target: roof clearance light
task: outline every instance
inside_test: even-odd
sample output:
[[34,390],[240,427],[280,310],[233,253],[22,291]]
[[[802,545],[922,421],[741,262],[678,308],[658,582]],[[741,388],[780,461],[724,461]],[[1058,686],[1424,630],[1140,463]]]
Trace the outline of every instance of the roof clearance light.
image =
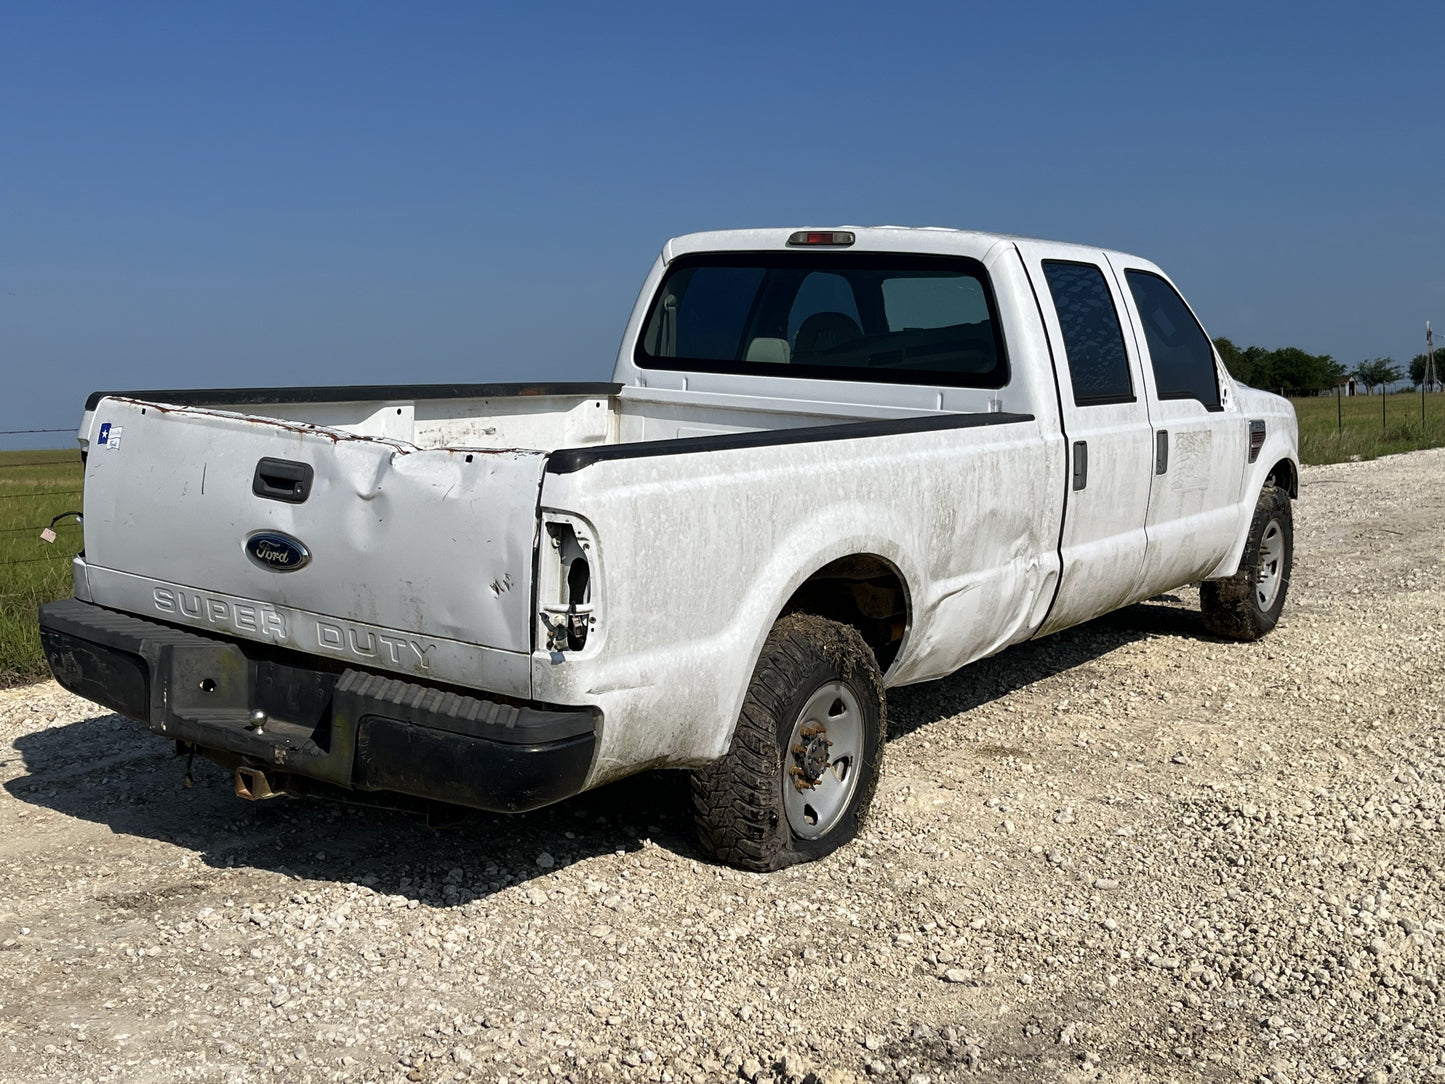
[[845,246],[853,244],[855,240],[854,233],[847,231],[797,231],[790,235],[787,242],[788,246]]

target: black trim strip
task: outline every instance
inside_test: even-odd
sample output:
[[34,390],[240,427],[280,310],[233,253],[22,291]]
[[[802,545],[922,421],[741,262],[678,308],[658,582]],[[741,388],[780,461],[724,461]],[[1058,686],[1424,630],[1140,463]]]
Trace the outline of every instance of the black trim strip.
[[623,386],[618,383],[592,382],[567,383],[447,384],[320,386],[268,388],[234,388],[116,391],[95,391],[87,398],[85,410],[93,410],[103,398],[111,396],[143,400],[178,406],[234,405],[440,399],[457,398],[504,398],[553,395],[606,396],[618,394]]
[[574,448],[559,449],[550,454],[546,468],[548,474],[572,473],[599,462],[817,442],[857,439],[912,433],[1030,422],[1034,420],[1033,414],[995,413],[964,413],[894,419],[870,420],[818,426],[811,426]]

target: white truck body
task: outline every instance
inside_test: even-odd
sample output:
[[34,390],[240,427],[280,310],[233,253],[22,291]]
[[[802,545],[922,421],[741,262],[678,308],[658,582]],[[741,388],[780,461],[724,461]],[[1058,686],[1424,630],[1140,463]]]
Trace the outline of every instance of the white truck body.
[[[853,227],[828,233],[769,229],[695,234],[669,241],[642,287],[609,385],[123,393],[92,395],[78,436],[86,454],[84,555],[75,561],[75,602],[238,646],[253,672],[225,701],[226,726],[256,701],[254,644],[295,668],[369,674],[508,705],[585,711],[593,721],[585,773],[546,801],[654,766],[701,767],[726,755],[764,641],[781,613],[811,603],[862,628],[889,686],[936,678],[987,655],[1193,581],[1236,574],[1262,488],[1295,489],[1298,467],[1294,414],[1286,400],[1235,384],[1210,346],[1198,396],[1159,386],[1171,376],[1156,337],[1183,323],[1162,271],[1147,260],[1096,248],[953,230]],[[870,354],[861,372],[803,366],[803,325],[699,366],[666,353],[686,267],[744,267],[753,259],[784,276],[823,277],[797,294],[882,278],[884,296],[988,296],[988,322],[1000,355],[989,387],[889,372]],[[1081,341],[1107,295],[1123,341],[1098,348],[1127,367],[1128,394],[1080,395]],[[206,713],[149,661],[148,711],[123,703],[158,731],[215,754],[183,721]],[[86,635],[75,610],[46,639],[58,678],[96,699],[103,684],[64,643]],[[300,730],[286,749],[230,739],[226,761],[306,777]],[[505,809],[540,803],[430,793],[422,781],[412,795]],[[933,332],[891,322],[878,336],[911,348]],[[806,236],[852,241],[809,248]],[[818,325],[846,326],[831,310]],[[1141,297],[1164,300],[1141,315]]]

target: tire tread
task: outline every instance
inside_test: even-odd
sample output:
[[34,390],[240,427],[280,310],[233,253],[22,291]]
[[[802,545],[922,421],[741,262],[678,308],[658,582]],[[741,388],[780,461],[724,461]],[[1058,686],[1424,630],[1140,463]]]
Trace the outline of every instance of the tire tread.
[[[855,835],[876,788],[885,729],[882,677],[871,651],[854,628],[809,614],[793,614],[780,618],[768,635],[744,701],[727,755],[694,773],[691,787],[695,828],[701,848],[713,859],[751,871],[769,871],[828,852]],[[785,741],[793,719],[786,716],[799,693],[824,664],[831,664],[857,687],[865,703],[876,696],[877,714],[873,749],[865,751],[872,769],[861,779],[848,818],[813,848],[800,849],[790,833],[782,807],[781,784]]]
[[[1205,628],[1213,634],[1236,641],[1249,642],[1259,640],[1275,628],[1286,598],[1292,567],[1292,511],[1288,495],[1278,487],[1270,485],[1263,489],[1258,499],[1239,569],[1234,575],[1226,579],[1205,581],[1200,585],[1201,612]],[[1255,597],[1254,587],[1259,566],[1261,541],[1266,527],[1271,520],[1279,520],[1285,532],[1285,555],[1281,574],[1282,580],[1273,606],[1267,612],[1260,609]]]

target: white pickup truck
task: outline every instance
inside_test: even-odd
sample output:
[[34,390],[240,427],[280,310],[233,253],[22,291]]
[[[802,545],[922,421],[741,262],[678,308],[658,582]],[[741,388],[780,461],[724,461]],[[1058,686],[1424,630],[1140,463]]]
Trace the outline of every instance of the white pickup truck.
[[695,822],[703,849],[722,861],[761,871],[826,854],[854,836],[877,785],[885,737],[884,688],[943,676],[972,661],[1197,580],[1207,628],[1228,638],[1255,639],[1274,627],[1288,589],[1298,468],[1296,422],[1288,401],[1235,383],[1183,298],[1153,263],[1097,248],[946,229],[852,228],[705,232],[670,240],[646,278],[608,384],[360,387],[94,393],[78,433],[85,455],[85,550],[74,562],[74,597],[42,608],[42,642],[58,682],[231,769],[242,797],[310,793],[421,809],[530,810],[646,768],[692,769]]

